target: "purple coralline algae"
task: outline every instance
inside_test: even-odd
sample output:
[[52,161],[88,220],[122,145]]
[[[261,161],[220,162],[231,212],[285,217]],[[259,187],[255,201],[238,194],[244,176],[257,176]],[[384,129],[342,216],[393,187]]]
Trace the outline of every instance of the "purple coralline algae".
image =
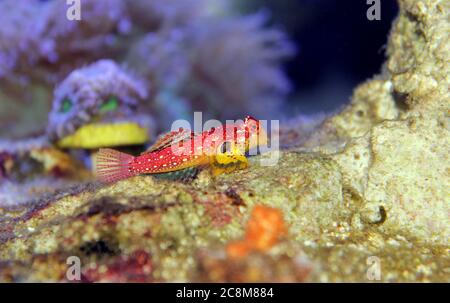
[[145,117],[140,117],[139,112],[139,108],[144,102],[148,95],[148,87],[114,62],[110,60],[99,60],[91,65],[75,70],[62,82],[55,88],[53,106],[49,117],[49,121],[47,129],[47,134],[52,140],[62,138],[72,133],[81,126],[94,120],[101,117],[102,122],[116,122],[125,119],[125,121],[135,120],[139,124],[144,124],[143,126],[150,129],[152,123],[151,116]]
[[[19,1],[5,0],[0,2],[0,77],[1,81],[0,88],[13,102],[33,102],[32,98],[21,89],[26,84],[40,85],[49,92],[73,71],[102,59],[110,59],[119,64],[124,63],[142,77],[152,89],[149,96],[145,101],[149,108],[158,109],[159,125],[167,129],[168,120],[179,117],[194,110],[202,110],[211,116],[221,118],[242,114],[267,112],[280,102],[289,90],[289,83],[281,68],[281,63],[294,53],[294,48],[282,31],[265,27],[267,18],[263,13],[247,16],[236,16],[225,2],[141,0],[128,1],[81,1],[81,21],[69,21],[66,16],[68,5],[63,1]],[[54,106],[61,106],[57,98]],[[229,104],[226,108],[219,104]]]

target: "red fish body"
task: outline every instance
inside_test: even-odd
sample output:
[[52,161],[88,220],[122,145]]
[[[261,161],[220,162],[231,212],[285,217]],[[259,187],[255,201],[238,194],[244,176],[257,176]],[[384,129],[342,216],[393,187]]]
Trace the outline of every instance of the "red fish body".
[[[236,153],[243,155],[249,149],[266,142],[267,138],[265,132],[260,125],[259,121],[248,116],[243,123],[238,123],[214,128],[197,135],[188,130],[180,129],[172,132],[162,137],[146,152],[136,157],[110,149],[101,149],[97,156],[97,174],[100,180],[107,183],[127,178],[135,175],[144,174],[155,174],[166,173],[214,163],[218,159],[217,154],[223,154],[227,157],[236,157]],[[230,148],[234,153],[230,153]]]

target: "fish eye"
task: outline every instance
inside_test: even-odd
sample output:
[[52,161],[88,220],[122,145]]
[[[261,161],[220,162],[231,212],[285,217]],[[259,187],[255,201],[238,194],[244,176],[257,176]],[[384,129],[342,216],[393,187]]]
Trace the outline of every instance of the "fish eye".
[[71,100],[67,97],[65,98],[64,98],[61,105],[60,110],[61,113],[65,113],[69,112],[72,108],[73,104]]
[[257,125],[254,123],[253,123],[249,126],[249,130],[253,132],[257,130]]
[[113,111],[117,109],[119,105],[118,99],[116,97],[112,96],[110,97],[109,97],[107,101],[102,104],[99,109],[99,112],[102,113]]

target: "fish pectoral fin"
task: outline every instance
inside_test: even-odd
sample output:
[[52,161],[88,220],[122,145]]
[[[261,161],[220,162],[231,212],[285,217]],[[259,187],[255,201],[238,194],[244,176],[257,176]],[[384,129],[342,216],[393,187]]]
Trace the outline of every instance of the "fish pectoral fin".
[[238,152],[233,152],[231,153],[220,153],[215,155],[215,158],[212,164],[212,172],[214,176],[224,173],[228,173],[237,170],[244,169],[248,167],[248,159],[242,153]]
[[188,183],[197,177],[198,174],[201,168],[202,167],[189,167],[187,168],[170,172],[154,174],[152,176],[157,179],[169,180],[174,181],[179,181],[183,183]]
[[218,154],[215,156],[215,160],[214,162],[220,165],[225,165],[241,163],[248,163],[248,162],[247,158],[243,155],[229,154]]
[[211,171],[213,176],[216,176],[221,174],[228,173],[238,170],[244,169],[248,167],[248,163],[247,161],[245,162],[238,162],[230,164],[224,165],[216,163],[218,162],[214,162],[211,166]]
[[229,152],[217,153],[215,156],[215,162],[220,165],[224,165],[242,163],[248,164],[248,161],[244,153],[242,153],[240,149],[235,145],[233,145],[233,146]]

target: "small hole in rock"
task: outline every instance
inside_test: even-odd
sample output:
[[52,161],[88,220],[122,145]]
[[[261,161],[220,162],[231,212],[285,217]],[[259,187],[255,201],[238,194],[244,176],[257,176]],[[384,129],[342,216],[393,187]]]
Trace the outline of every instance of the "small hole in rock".
[[85,244],[80,247],[80,251],[84,254],[88,256],[93,255],[104,255],[111,256],[116,255],[119,253],[119,249],[114,245],[107,241],[103,240],[99,240],[97,241],[93,241],[85,243]]

